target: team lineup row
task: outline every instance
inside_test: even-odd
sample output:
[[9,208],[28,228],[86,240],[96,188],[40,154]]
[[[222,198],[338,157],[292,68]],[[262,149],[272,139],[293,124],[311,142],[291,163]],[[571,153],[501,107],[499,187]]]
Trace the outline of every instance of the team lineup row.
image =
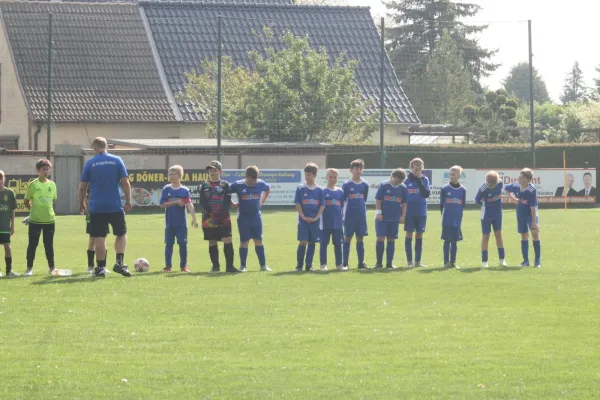
[[[327,251],[329,243],[333,243],[336,269],[347,270],[352,240],[355,236],[359,269],[368,269],[365,259],[364,237],[368,236],[366,209],[369,185],[361,176],[365,166],[363,160],[354,160],[350,166],[351,178],[337,187],[338,171],[332,168],[327,170],[327,187],[321,187],[315,184],[318,166],[310,162],[304,167],[305,182],[297,187],[294,201],[298,214],[298,242],[296,271],[312,271],[316,243],[320,243],[320,270],[327,270]],[[216,160],[206,166],[210,178],[200,186],[200,200],[204,238],[208,243],[213,272],[220,272],[218,242],[223,241],[227,272],[242,272],[246,270],[249,242],[253,240],[261,271],[269,271],[263,244],[261,210],[270,193],[270,186],[259,178],[259,169],[255,166],[247,167],[244,179],[230,184],[221,178],[222,164]],[[131,209],[131,190],[125,166],[120,158],[108,153],[105,138],[96,138],[92,145],[96,154],[84,167],[80,188],[80,209],[87,217],[87,232],[90,237],[88,249],[88,272],[100,277],[106,274],[106,239],[110,225],[115,236],[116,261],[113,270],[125,276],[132,276],[123,261],[127,239],[125,212]],[[411,161],[409,174],[399,168],[394,170],[389,179],[380,184],[376,194],[376,268],[396,268],[393,263],[400,225],[404,224],[406,261],[409,268],[425,266],[421,263],[423,239],[427,221],[427,199],[430,194],[430,182],[422,173],[425,163],[417,158]],[[541,267],[541,249],[539,235],[537,200],[532,171],[523,168],[517,183],[503,186],[496,172],[490,171],[475,197],[476,203],[481,204],[482,248],[482,267],[488,267],[488,245],[490,234],[494,232],[501,266],[506,266],[502,234],[502,191],[509,193],[509,201],[516,203],[518,230],[521,236],[523,267],[529,266],[529,231],[533,235],[534,266]],[[50,274],[55,270],[53,243],[55,216],[56,186],[48,177],[51,166],[49,160],[40,160],[36,165],[39,177],[30,184],[25,199],[25,205],[30,211],[26,275],[32,275],[35,253],[42,233]],[[160,204],[165,211],[165,272],[171,272],[174,244],[179,244],[180,271],[191,272],[187,265],[187,213],[191,214],[193,227],[199,227],[189,191],[182,183],[183,168],[177,165],[168,169],[169,183],[162,189]],[[454,165],[449,172],[450,182],[441,188],[440,201],[444,263],[445,268],[459,268],[456,263],[458,244],[462,239],[461,226],[467,191],[459,182],[462,168]],[[10,238],[14,231],[16,200],[13,192],[4,186],[5,174],[0,170],[0,244],[4,245],[7,276],[14,276]],[[235,267],[230,208],[238,210],[239,252],[240,270]],[[121,203],[120,186],[125,196],[125,205]],[[232,201],[232,194],[237,194],[238,202]]]

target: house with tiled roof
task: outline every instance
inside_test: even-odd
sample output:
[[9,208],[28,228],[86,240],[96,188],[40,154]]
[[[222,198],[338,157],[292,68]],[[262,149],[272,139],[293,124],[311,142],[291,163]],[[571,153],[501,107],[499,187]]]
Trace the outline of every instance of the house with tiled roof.
[[[367,7],[327,7],[294,5],[291,0],[199,0],[184,2],[147,1],[110,3],[99,0],[83,3],[64,0],[60,2],[0,2],[0,142],[14,144],[20,149],[45,149],[48,96],[48,50],[49,14],[52,13],[53,62],[52,67],[52,144],[68,143],[87,146],[95,136],[134,139],[178,139],[206,137],[206,117],[196,105],[179,100],[186,81],[184,74],[198,68],[204,59],[216,57],[218,15],[223,19],[223,54],[232,58],[235,65],[251,67],[248,51],[255,50],[264,53],[266,43],[255,35],[267,26],[273,33],[274,41],[268,45],[281,49],[280,35],[287,30],[297,35],[308,35],[311,46],[325,49],[333,59],[342,53],[359,62],[355,78],[364,98],[376,101],[379,97],[379,35]],[[386,124],[387,143],[407,142],[407,126],[419,124],[419,120],[398,82],[391,65],[386,58],[385,67],[385,105],[394,115]],[[377,113],[377,107],[364,111]]]

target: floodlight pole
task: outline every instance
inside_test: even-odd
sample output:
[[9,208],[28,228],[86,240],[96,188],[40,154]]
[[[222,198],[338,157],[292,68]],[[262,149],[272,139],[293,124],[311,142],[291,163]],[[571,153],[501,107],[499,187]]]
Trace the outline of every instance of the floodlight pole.
[[47,84],[48,88],[47,93],[47,146],[46,157],[49,161],[51,154],[51,141],[52,119],[52,77],[53,55],[53,35],[52,31],[53,27],[53,13],[49,13],[48,43],[48,47],[47,70],[48,74],[47,79]]
[[530,105],[530,129],[532,160],[532,168],[535,169],[536,167],[535,139],[535,127],[534,104],[533,75],[533,63],[532,40],[532,21],[528,19],[528,31],[529,53],[529,83]]
[[379,99],[380,123],[379,130],[380,128],[380,168],[385,169],[386,159],[384,138],[385,134],[385,77],[384,79],[385,71],[385,55],[386,57],[385,48],[385,20],[382,16],[381,21],[381,34],[380,57],[380,95]]
[[223,18],[220,14],[218,17],[218,34],[217,47],[218,51],[217,58],[218,65],[217,80],[217,160],[222,162],[222,93],[222,30]]

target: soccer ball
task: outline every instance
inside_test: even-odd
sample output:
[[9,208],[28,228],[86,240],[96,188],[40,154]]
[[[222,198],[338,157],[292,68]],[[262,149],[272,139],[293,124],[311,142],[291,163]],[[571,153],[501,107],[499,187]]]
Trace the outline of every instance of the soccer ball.
[[149,261],[144,258],[140,258],[135,261],[134,267],[136,272],[148,272],[150,267]]

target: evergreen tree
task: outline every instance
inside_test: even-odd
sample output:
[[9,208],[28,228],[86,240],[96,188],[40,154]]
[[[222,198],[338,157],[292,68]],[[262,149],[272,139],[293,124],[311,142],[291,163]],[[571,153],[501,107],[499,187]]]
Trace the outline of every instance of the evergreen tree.
[[[527,102],[530,102],[529,73],[529,64],[526,62],[521,62],[514,66],[506,78],[503,82],[506,91],[520,100]],[[542,103],[550,101],[548,91],[545,83],[535,68],[533,68],[533,97],[535,101]]]
[[581,70],[577,61],[576,60],[565,81],[565,85],[563,87],[563,93],[560,98],[564,105],[576,102],[587,101],[589,97],[589,91],[585,84],[582,70]]

